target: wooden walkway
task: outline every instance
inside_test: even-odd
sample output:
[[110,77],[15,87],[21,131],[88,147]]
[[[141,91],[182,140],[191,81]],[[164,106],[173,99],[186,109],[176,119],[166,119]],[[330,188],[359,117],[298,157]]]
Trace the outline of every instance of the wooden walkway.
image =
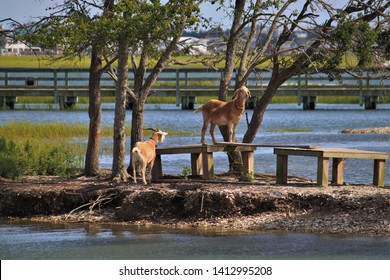
[[[0,106],[6,104],[12,108],[17,101],[16,96],[52,96],[55,103],[64,102],[75,105],[78,96],[88,96],[89,69],[43,68],[0,68]],[[359,105],[365,105],[365,109],[375,109],[380,96],[390,96],[390,83],[382,78],[380,74],[373,70],[367,74],[367,79],[357,79],[353,75],[343,74],[343,85],[336,81],[330,82],[327,75],[299,75],[290,79],[284,84],[279,87],[276,93],[277,96],[296,96],[298,104],[303,104],[303,109],[314,109],[317,96],[359,96]],[[210,71],[210,69],[186,68],[175,69],[164,69],[151,91],[156,96],[169,96],[176,97],[176,106],[182,105],[182,109],[193,109],[196,102],[196,97],[200,96],[215,97],[217,93],[220,80],[220,71]],[[269,71],[257,69],[255,73],[248,77],[247,85],[251,92],[252,97],[247,102],[248,108],[254,108],[257,98],[262,96],[271,76]],[[115,83],[108,74],[104,73],[101,79],[101,90],[103,96],[115,96]],[[134,74],[129,70],[129,79],[134,81]],[[231,88],[228,95],[233,93]]]
[[243,161],[243,175],[255,172],[254,167],[254,151],[260,147],[274,148],[274,153],[277,157],[276,184],[287,184],[288,172],[288,156],[302,156],[317,157],[318,161],[317,168],[317,185],[322,186],[328,186],[329,182],[329,159],[332,158],[332,175],[331,182],[340,185],[344,184],[344,167],[345,159],[351,158],[360,159],[369,159],[374,160],[373,185],[384,187],[385,177],[385,163],[389,156],[387,153],[350,149],[338,148],[321,148],[318,146],[286,146],[221,142],[214,145],[206,145],[196,144],[162,148],[156,148],[156,158],[152,173],[152,181],[158,180],[163,177],[162,168],[162,155],[183,154],[190,154],[191,168],[192,175],[198,175],[207,180],[214,179],[214,164],[213,153],[218,152],[241,152]]
[[379,186],[383,187],[385,178],[385,162],[389,156],[387,153],[376,152],[352,149],[334,148],[316,148],[312,149],[290,148],[275,148],[274,152],[277,156],[276,184],[287,184],[288,168],[288,156],[302,156],[317,157],[318,161],[317,168],[317,185],[322,186],[328,186],[329,182],[329,159],[333,158],[332,173],[332,182],[339,185],[343,184],[344,168],[344,163],[346,158],[365,159],[369,159],[374,160],[373,185]]
[[156,148],[156,158],[152,173],[152,181],[156,180],[162,177],[162,162],[161,157],[162,155],[177,154],[190,154],[191,158],[191,167],[192,175],[200,175],[204,179],[214,179],[214,166],[213,153],[218,152],[241,152],[243,161],[243,174],[254,172],[254,152],[258,145],[239,143],[231,143],[223,142],[215,145],[204,145],[200,144],[186,145],[174,147],[160,148]]

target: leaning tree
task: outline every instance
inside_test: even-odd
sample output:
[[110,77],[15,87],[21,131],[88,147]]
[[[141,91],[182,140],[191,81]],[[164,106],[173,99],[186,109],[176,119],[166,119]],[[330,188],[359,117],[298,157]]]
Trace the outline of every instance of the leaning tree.
[[[225,101],[231,82],[235,79],[234,87],[237,88],[245,84],[251,74],[259,72],[265,68],[271,72],[271,77],[261,97],[256,104],[246,132],[243,139],[244,143],[252,143],[261,125],[265,111],[280,86],[290,78],[301,74],[322,73],[328,74],[331,79],[339,78],[341,72],[352,70],[341,67],[343,60],[346,56],[353,56],[357,62],[352,66],[356,71],[373,64],[382,65],[384,59],[389,59],[390,50],[389,29],[389,12],[390,2],[385,0],[369,0],[365,1],[355,0],[346,1],[333,6],[333,2],[321,0],[310,0],[298,2],[294,0],[268,1],[258,0],[247,0],[225,1],[221,0],[220,3],[230,3],[232,24],[226,44],[226,64],[223,70],[219,93],[219,98]],[[301,40],[297,37],[298,33],[305,35],[306,40]],[[233,78],[235,68],[237,74]],[[225,140],[227,135],[223,132]]]

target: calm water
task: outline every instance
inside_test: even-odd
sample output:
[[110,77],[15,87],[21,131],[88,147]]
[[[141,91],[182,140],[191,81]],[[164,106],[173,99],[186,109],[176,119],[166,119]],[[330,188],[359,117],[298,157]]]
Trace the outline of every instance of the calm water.
[[[225,232],[186,230],[170,230],[158,228],[140,228],[125,226],[111,226],[91,224],[63,224],[11,223],[0,221],[0,259],[390,259],[390,237],[347,236],[291,233],[284,234],[276,233]],[[372,150],[390,153],[390,135],[368,135],[340,134],[341,129],[350,128],[382,127],[390,125],[390,105],[379,105],[377,110],[365,110],[357,105],[318,105],[316,111],[303,111],[299,105],[271,105],[266,113],[263,124],[254,142],[263,144],[318,145],[324,147],[340,147]],[[157,126],[164,130],[189,132],[189,136],[179,136],[169,135],[160,147],[165,147],[200,142],[200,130],[202,123],[202,116],[191,111],[181,111],[173,105],[148,105],[145,114],[145,126]],[[51,121],[88,124],[88,111],[74,111],[8,110],[0,112],[0,124],[10,121],[46,122]],[[346,160],[345,171],[345,181],[352,183],[372,183],[372,163],[366,160],[351,160]],[[272,149],[262,148],[255,152],[255,172],[275,174],[276,159]],[[316,173],[316,159],[296,157],[289,164],[289,174],[299,175],[315,179]],[[184,167],[190,165],[189,156],[163,156],[163,172],[167,174],[180,174]],[[215,172],[223,172],[227,170],[227,159],[223,153],[215,153]],[[103,125],[113,126],[114,114],[112,107],[103,110]],[[282,133],[269,131],[270,129],[296,128],[309,129],[311,132]],[[111,168],[111,156],[102,156],[101,161],[102,168]],[[238,140],[242,139],[246,126],[244,117],[238,129]],[[385,184],[390,186],[390,165],[388,160]],[[102,145],[112,145],[112,139],[102,139]],[[131,114],[127,113],[127,124],[131,122]],[[249,109],[248,118],[253,113]],[[212,143],[208,135],[207,141]]]
[[[265,114],[262,126],[254,142],[260,144],[315,145],[326,147],[335,147],[361,149],[390,153],[390,135],[340,134],[341,130],[346,129],[390,126],[390,104],[383,105],[379,104],[377,110],[365,110],[357,105],[333,105],[318,104],[315,111],[303,111],[300,106],[293,104],[284,104],[282,105],[271,105]],[[174,105],[148,105],[145,114],[145,127],[159,127],[163,130],[186,132],[186,136],[180,136],[168,135],[164,143],[159,147],[166,147],[187,144],[200,143],[200,129],[202,125],[202,116],[191,111],[183,111]],[[51,121],[88,124],[89,120],[87,111],[80,111],[14,110],[12,111],[0,111],[0,124],[12,120],[19,121],[46,122]],[[346,159],[344,182],[372,184],[373,164],[370,160]],[[312,179],[316,179],[316,158],[296,157],[289,161],[289,175],[303,176]],[[276,159],[272,148],[260,148],[255,153],[255,172],[275,174],[276,170]],[[189,155],[170,155],[163,157],[163,174],[176,174],[181,173],[184,167],[190,165]],[[228,166],[227,157],[223,152],[214,154],[215,162],[215,171],[219,173],[227,171]],[[114,119],[114,112],[111,104],[105,104],[107,109],[103,111],[103,125],[112,126]],[[111,168],[112,162],[112,155],[101,155],[101,168]],[[240,142],[246,130],[245,115],[238,128],[237,136]],[[271,130],[288,128],[306,129],[311,132],[269,132]],[[387,160],[385,184],[390,186],[390,161]],[[112,146],[112,138],[102,139],[102,145]],[[129,125],[131,124],[131,114],[129,110],[126,118]],[[206,142],[211,143],[210,136],[206,134]],[[252,111],[248,109],[248,119],[252,116]],[[219,131],[215,131],[217,138],[221,139]]]
[[139,259],[143,260],[156,259],[300,259],[390,259],[390,237],[365,237],[291,233],[285,234],[279,233],[229,232],[186,230],[170,230],[159,228],[142,228],[132,226],[114,225],[78,224],[56,224],[28,223],[18,224],[0,223],[0,259]]

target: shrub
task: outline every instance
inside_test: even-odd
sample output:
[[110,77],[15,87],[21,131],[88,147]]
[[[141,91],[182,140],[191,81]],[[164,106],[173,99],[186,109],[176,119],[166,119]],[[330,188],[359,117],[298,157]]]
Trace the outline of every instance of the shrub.
[[4,138],[0,138],[0,176],[2,177],[14,179],[15,178],[20,177],[23,168],[19,161],[18,155],[20,154],[20,150],[18,146],[12,141],[8,141]]
[[7,178],[14,179],[26,175],[55,175],[64,177],[68,177],[76,174],[80,169],[82,165],[82,155],[71,151],[70,147],[63,143],[55,144],[47,144],[27,142],[26,143],[18,144],[11,140],[7,141],[4,137],[0,137],[0,176]]

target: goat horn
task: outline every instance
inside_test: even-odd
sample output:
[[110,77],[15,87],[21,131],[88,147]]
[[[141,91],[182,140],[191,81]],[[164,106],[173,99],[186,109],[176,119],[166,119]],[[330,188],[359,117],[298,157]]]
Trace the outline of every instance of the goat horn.
[[155,132],[159,131],[159,128],[147,128],[143,130],[150,130]]

